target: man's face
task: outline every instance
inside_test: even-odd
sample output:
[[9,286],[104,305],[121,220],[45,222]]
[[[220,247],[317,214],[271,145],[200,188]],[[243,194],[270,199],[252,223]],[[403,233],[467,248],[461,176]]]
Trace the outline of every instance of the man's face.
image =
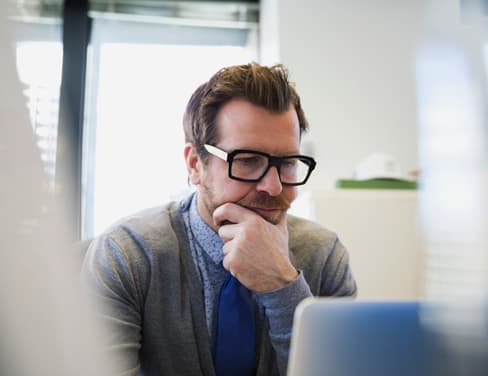
[[[199,213],[207,224],[216,230],[217,229],[212,220],[213,211],[222,204],[230,202],[235,203],[251,210],[270,222],[274,224],[278,223],[296,197],[297,193],[296,187],[282,185],[276,168],[272,167],[260,181],[256,183],[236,181],[228,177],[228,162],[209,154],[207,165],[200,162],[198,205]],[[298,118],[293,107],[284,113],[276,114],[243,100],[236,99],[227,103],[220,109],[216,121],[219,139],[217,147],[229,153],[236,149],[247,149],[261,151],[276,156],[285,156],[299,153],[300,135]]]

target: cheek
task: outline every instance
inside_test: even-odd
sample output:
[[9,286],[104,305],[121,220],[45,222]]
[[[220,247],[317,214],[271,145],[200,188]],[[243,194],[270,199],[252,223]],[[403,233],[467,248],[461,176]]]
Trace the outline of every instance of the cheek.
[[282,193],[282,195],[286,200],[288,202],[291,204],[296,198],[298,194],[298,189],[295,187],[284,187]]
[[226,178],[224,183],[223,183],[221,188],[222,194],[222,200],[226,202],[235,202],[239,201],[250,194],[253,190],[252,185]]
[[203,181],[204,179],[203,185],[211,190],[214,202],[217,206],[227,202],[236,202],[248,195],[253,190],[252,185],[237,181],[229,178],[227,170],[223,169],[207,169]]

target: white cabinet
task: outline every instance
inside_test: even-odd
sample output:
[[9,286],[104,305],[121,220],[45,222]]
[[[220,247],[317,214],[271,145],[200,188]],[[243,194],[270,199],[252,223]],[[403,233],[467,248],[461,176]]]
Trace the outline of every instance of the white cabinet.
[[358,284],[358,297],[364,299],[416,299],[424,296],[424,279],[423,254],[417,228],[417,192],[412,190],[386,190],[340,189],[328,191],[312,191],[301,193],[292,208],[291,213],[314,220],[329,229],[337,233],[349,251],[351,264]]

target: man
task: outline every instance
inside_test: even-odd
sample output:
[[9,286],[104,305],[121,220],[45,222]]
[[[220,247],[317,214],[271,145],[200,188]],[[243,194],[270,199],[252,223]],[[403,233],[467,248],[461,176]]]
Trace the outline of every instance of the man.
[[[184,153],[189,179],[198,190],[181,203],[170,203],[163,207],[149,210],[123,221],[94,241],[85,259],[84,278],[103,301],[104,316],[110,326],[111,349],[118,353],[121,370],[126,374],[161,375],[285,375],[286,370],[294,310],[299,302],[310,296],[350,296],[356,294],[356,285],[348,264],[348,254],[336,235],[311,222],[287,215],[287,211],[297,194],[297,186],[305,183],[316,165],[313,159],[299,154],[301,133],[308,127],[298,96],[282,65],[265,67],[253,63],[222,69],[195,91],[188,104],[184,119],[186,143]],[[244,291],[243,302],[234,300],[228,311],[222,311],[224,290],[229,282]],[[231,318],[238,306],[251,307],[251,314],[241,316],[228,327],[222,326],[223,320]],[[247,320],[252,321],[251,329],[238,330]]]

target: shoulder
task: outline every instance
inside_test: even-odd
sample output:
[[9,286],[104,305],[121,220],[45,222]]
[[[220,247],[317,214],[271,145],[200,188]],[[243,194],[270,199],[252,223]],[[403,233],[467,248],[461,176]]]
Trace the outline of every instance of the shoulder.
[[150,277],[153,266],[163,254],[168,260],[168,264],[175,264],[170,261],[178,258],[178,236],[175,231],[170,217],[180,215],[179,204],[173,202],[166,205],[144,210],[120,220],[112,225],[109,229],[93,240],[85,256],[83,268],[83,273],[90,279],[101,279],[111,286],[117,281],[124,281],[124,286],[131,280],[145,281],[141,285],[147,285],[147,281]]
[[102,264],[109,264],[113,265],[115,260],[119,260],[114,264],[125,263],[131,263],[141,266],[150,263],[155,254],[163,252],[169,253],[174,251],[177,247],[178,238],[177,231],[184,231],[180,229],[176,229],[171,218],[181,216],[178,203],[172,202],[165,205],[143,210],[120,220],[115,223],[103,233],[94,239],[87,254],[85,261],[90,259],[94,262]]
[[288,225],[290,248],[318,248],[316,247],[325,248],[332,248],[338,239],[337,234],[329,230],[317,223],[306,219],[291,215],[288,215]]
[[180,216],[179,203],[172,202],[165,205],[143,210],[122,219],[113,224],[110,228],[101,235],[100,238],[109,239],[116,243],[122,248],[129,245],[137,245],[142,248],[159,248],[160,244],[169,242],[175,240],[174,227],[172,220],[172,216]]
[[151,232],[165,224],[169,223],[169,216],[170,212],[174,211],[177,205],[174,201],[167,204],[142,210],[120,219],[111,225],[102,235],[112,234],[113,235],[122,229],[128,228],[138,232]]
[[348,260],[347,251],[340,241],[336,233],[327,229],[321,225],[312,221],[294,216],[289,216],[288,221],[290,257],[297,267],[301,269],[319,271],[325,268],[334,268],[340,263]]
[[349,256],[347,250],[339,239],[337,234],[314,222],[293,216],[289,216],[288,221],[290,257],[297,269],[303,270],[306,279],[314,295],[333,296],[354,296],[357,290],[356,285],[349,263]]

